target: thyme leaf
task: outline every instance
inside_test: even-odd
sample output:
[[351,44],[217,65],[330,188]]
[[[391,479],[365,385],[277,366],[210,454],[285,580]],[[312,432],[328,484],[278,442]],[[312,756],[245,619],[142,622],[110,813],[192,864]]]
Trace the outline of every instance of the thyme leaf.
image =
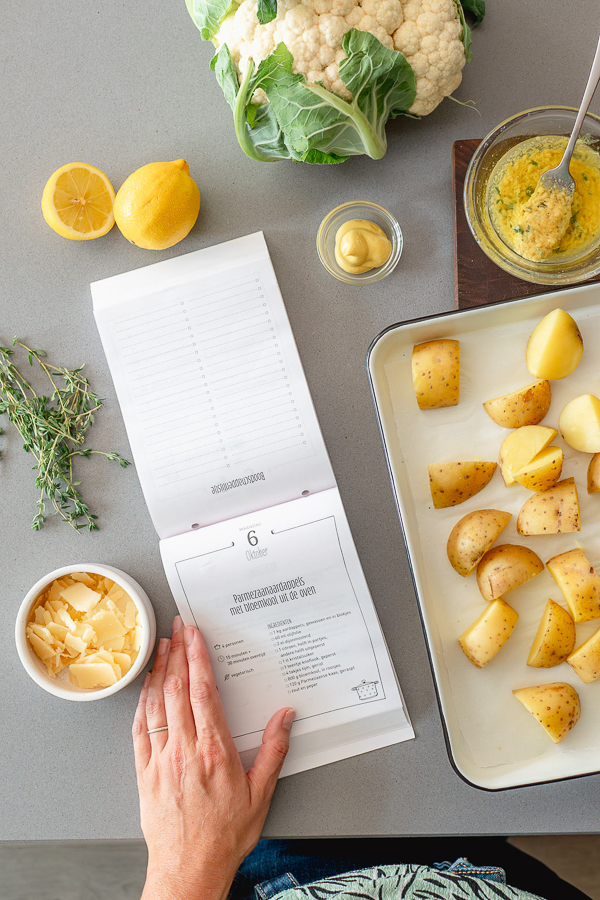
[[[74,479],[73,460],[78,456],[89,458],[91,454],[103,455],[108,461],[117,461],[123,469],[131,463],[115,452],[102,452],[83,447],[87,431],[94,421],[94,413],[102,407],[103,401],[92,392],[89,382],[82,372],[83,366],[73,369],[55,366],[45,361],[47,355],[43,350],[32,349],[15,337],[12,347],[0,347],[0,414],[6,414],[23,439],[23,449],[34,457],[36,474],[35,483],[40,495],[36,503],[37,511],[32,521],[33,530],[40,530],[48,515],[58,515],[78,532],[83,529],[98,531],[97,518],[84,502],[78,489],[80,482]],[[29,365],[39,367],[50,382],[49,395],[38,394],[12,361],[18,346],[26,354]]]

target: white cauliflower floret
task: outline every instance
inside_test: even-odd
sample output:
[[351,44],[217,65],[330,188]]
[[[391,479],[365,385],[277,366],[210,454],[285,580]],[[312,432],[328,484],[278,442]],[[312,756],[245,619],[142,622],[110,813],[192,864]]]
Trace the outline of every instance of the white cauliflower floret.
[[345,17],[348,24],[353,28],[357,26],[363,17],[363,12],[361,7],[357,5],[353,9],[349,14]]
[[403,54],[407,57],[414,54],[419,50],[421,41],[421,36],[414,22],[405,20],[393,35],[394,45],[396,49],[402,49]]
[[335,62],[335,50],[327,45],[322,45],[319,50],[318,57],[319,61],[323,67],[327,66]]
[[440,17],[428,12],[423,12],[416,18],[416,25],[422,38],[428,35],[439,35],[443,29],[445,24],[440,18]]
[[466,61],[465,51],[461,39],[462,29],[453,0],[410,0],[403,5],[404,22],[393,34],[394,47],[403,53],[415,72],[417,93],[415,101],[409,111],[417,115],[426,115],[432,112],[444,97],[452,93],[462,82],[462,70]]
[[273,31],[265,29],[260,31],[255,31],[254,39],[252,40],[250,54],[253,59],[263,59],[272,53],[276,46],[273,37]]
[[[278,0],[276,19],[265,25],[259,25],[257,17],[258,0],[243,0],[236,12],[224,21],[217,36],[218,45],[226,44],[241,75],[253,59],[255,66],[270,54],[280,42],[284,42],[293,57],[293,71],[304,75],[309,83],[321,83],[329,90],[351,100],[351,95],[339,75],[339,66],[345,55],[342,45],[343,36],[353,28],[373,34],[385,47],[402,52],[412,67],[416,77],[416,98],[410,110],[414,114],[427,115],[460,84],[466,59],[462,40],[462,26],[453,0]],[[266,102],[266,94],[261,90],[254,93],[253,102]]]
[[334,50],[340,48],[344,36],[353,26],[349,23],[345,17],[326,14],[319,17],[319,29],[321,33],[324,44],[325,43]]

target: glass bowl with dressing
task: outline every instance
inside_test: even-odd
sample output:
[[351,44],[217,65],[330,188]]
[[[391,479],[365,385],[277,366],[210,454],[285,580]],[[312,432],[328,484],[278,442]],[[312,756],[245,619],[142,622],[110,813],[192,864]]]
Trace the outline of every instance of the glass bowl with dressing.
[[551,285],[567,285],[589,280],[600,273],[600,118],[590,113],[586,114],[570,167],[577,186],[566,233],[553,235],[540,230],[532,243],[523,232],[523,223],[527,221],[526,208],[542,173],[556,166],[561,158],[578,111],[570,107],[547,106],[524,111],[504,121],[487,136],[476,149],[466,173],[464,187],[464,202],[466,218],[473,236],[488,258],[505,271],[528,282]]
[[[383,279],[393,271],[401,257],[403,246],[403,236],[399,223],[393,215],[380,205],[369,201],[351,201],[340,205],[331,211],[322,221],[317,234],[317,251],[324,268],[334,277],[347,284],[358,285],[373,284]],[[352,227],[356,220],[367,223],[365,254],[367,266],[372,261],[368,255],[372,252],[381,252],[383,256],[388,255],[382,263],[362,272],[345,271],[336,255],[336,239],[339,235],[349,241],[356,236],[350,232],[362,230],[359,225],[357,230]],[[384,237],[382,253],[378,238],[381,231]],[[350,262],[360,263],[362,254]],[[357,239],[362,243],[360,234]],[[350,268],[361,268],[357,265]]]

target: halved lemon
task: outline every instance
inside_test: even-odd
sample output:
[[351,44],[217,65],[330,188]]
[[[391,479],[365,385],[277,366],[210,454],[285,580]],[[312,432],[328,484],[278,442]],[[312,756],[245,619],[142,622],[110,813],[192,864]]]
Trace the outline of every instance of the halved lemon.
[[91,240],[106,234],[114,224],[113,206],[115,198],[114,189],[105,174],[93,166],[78,162],[65,165],[55,171],[46,184],[43,192],[41,204],[44,219],[51,228],[63,237],[73,240]]

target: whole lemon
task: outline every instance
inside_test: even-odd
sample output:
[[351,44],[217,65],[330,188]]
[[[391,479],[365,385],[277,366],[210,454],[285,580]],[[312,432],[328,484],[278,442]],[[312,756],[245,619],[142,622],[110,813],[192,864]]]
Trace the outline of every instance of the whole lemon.
[[182,159],[176,161],[150,163],[138,169],[127,178],[117,193],[114,204],[114,216],[119,229],[126,238],[137,246],[148,249],[165,249],[174,245],[186,237],[196,222],[200,206],[200,194],[197,184],[190,176],[187,162]]

